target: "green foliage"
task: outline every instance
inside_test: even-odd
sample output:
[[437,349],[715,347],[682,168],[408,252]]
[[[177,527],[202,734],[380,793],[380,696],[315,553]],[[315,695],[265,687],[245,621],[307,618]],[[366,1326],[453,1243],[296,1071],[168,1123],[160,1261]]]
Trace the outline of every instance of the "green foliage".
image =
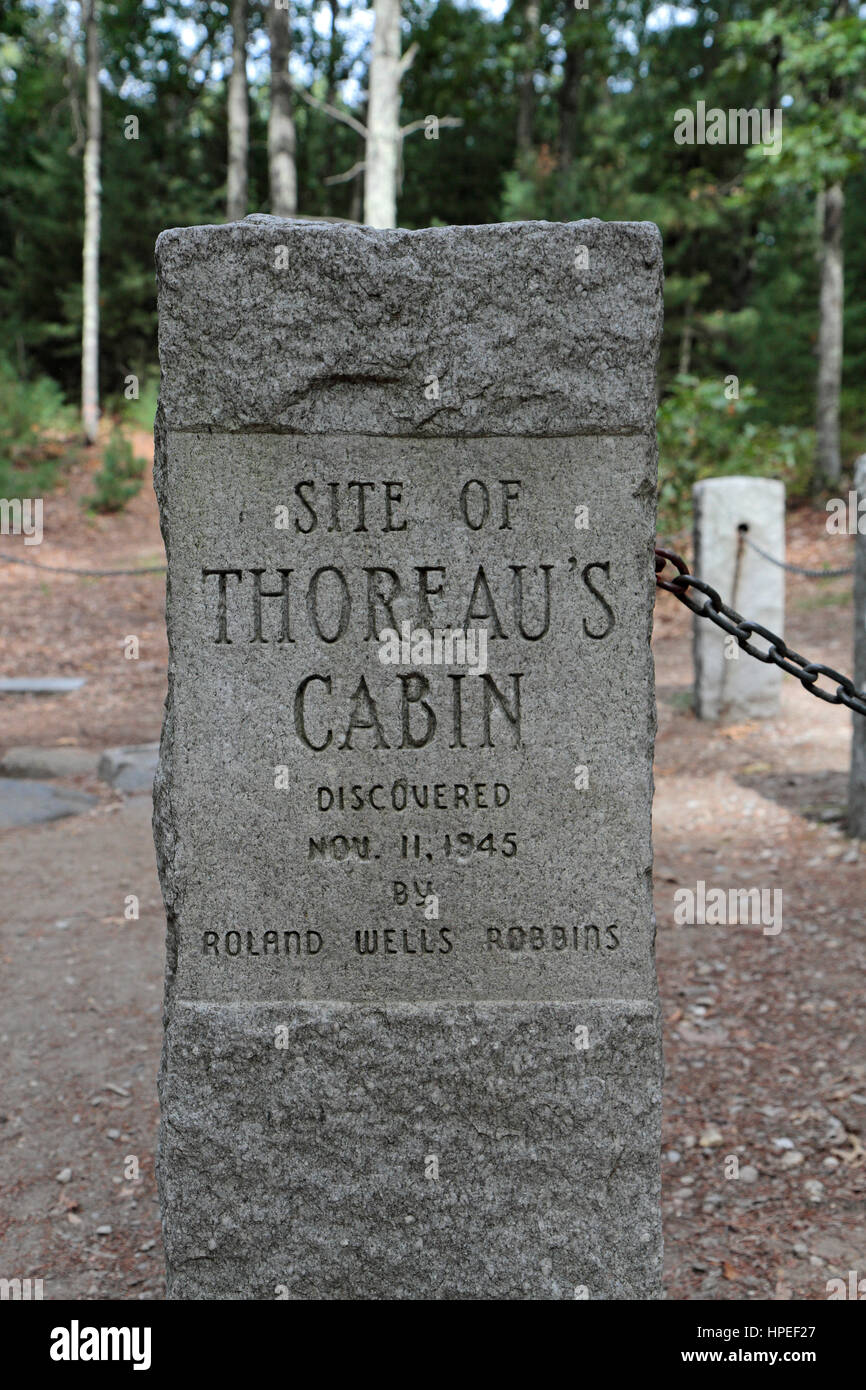
[[399,207],[401,225],[412,227],[497,221],[501,182],[514,158],[516,109],[513,93],[513,73],[507,59],[508,29],[478,9],[448,0],[423,0],[406,8],[412,26],[406,42],[417,41],[419,50],[401,85],[401,123],[405,125],[430,115],[457,117],[462,123],[458,128],[443,127],[434,140],[421,129],[406,137],[403,147],[404,175]]
[[757,147],[750,150],[752,180],[783,186],[793,184],[819,189],[862,169],[866,143],[866,89],[861,78],[866,67],[866,30],[861,19],[848,4],[832,0],[818,0],[804,7],[800,0],[783,0],[754,17],[731,24],[724,41],[734,61],[725,70],[735,69],[747,56],[762,53],[776,66],[778,90],[785,93],[791,103],[784,114],[781,154],[768,160]]
[[153,368],[140,380],[138,399],[126,399],[123,394],[106,403],[107,410],[122,417],[124,426],[145,431],[149,433],[153,431],[159,391],[159,369]]
[[119,427],[115,426],[105,447],[100,469],[94,477],[95,491],[83,499],[83,503],[90,512],[107,513],[121,511],[140,490],[146,462],[135,455],[131,443]]
[[[815,195],[831,178],[845,181],[845,314],[842,437],[846,462],[866,448],[866,72],[866,31],[853,0],[725,0],[666,7],[652,0],[539,1],[538,35],[531,36],[526,0],[510,0],[503,14],[476,0],[404,0],[402,47],[418,46],[401,82],[403,124],[450,115],[462,123],[428,140],[420,129],[404,139],[399,219],[405,227],[527,219],[648,219],[660,225],[664,241],[666,285],[661,367],[663,431],[671,431],[684,478],[664,475],[663,505],[677,511],[708,460],[687,440],[689,413],[700,436],[718,433],[726,468],[779,470],[797,488],[803,448],[814,414],[818,300]],[[99,374],[104,408],[138,429],[153,426],[156,320],[153,245],[162,228],[224,219],[226,166],[226,82],[231,46],[228,0],[105,0],[100,9],[103,124]],[[83,61],[80,15],[66,0],[11,0],[0,8],[0,316],[12,357],[29,376],[49,375],[75,401],[80,389]],[[293,71],[298,86],[364,123],[370,35],[348,0],[298,0],[292,6]],[[360,135],[297,97],[295,104],[299,209],[307,215],[359,218],[361,182],[329,182],[364,158]],[[677,145],[674,113],[700,101],[708,108],[784,109],[783,146],[778,156],[741,145]],[[250,211],[267,211],[267,4],[253,0],[250,6]],[[531,150],[517,151],[517,117],[528,68],[534,97]],[[707,397],[730,371],[753,386],[732,411]],[[133,372],[143,384],[139,402],[123,400],[123,380]],[[690,389],[675,379],[682,370],[699,383]],[[138,120],[137,139],[126,139],[130,116]]]
[[658,411],[659,461],[659,529],[674,532],[684,525],[690,512],[692,484],[706,477],[742,474],[774,478],[785,482],[789,498],[802,498],[808,494],[814,438],[811,430],[786,425],[779,427],[757,418],[761,404],[753,386],[741,387],[739,399],[726,399],[723,380],[704,380],[688,375],[677,375]]
[[50,378],[42,376],[29,381],[21,379],[10,362],[0,357],[0,496],[8,499],[41,495],[55,484],[58,473],[67,461],[66,439],[74,428],[74,414],[64,405],[62,391]]

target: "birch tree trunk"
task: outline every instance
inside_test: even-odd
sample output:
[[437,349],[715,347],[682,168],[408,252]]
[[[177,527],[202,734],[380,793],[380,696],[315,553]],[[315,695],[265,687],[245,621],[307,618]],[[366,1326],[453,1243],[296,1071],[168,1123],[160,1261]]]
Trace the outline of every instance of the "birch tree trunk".
[[375,0],[375,23],[372,60],[370,65],[365,170],[364,222],[369,225],[382,228],[396,228],[396,207],[400,154],[400,79],[401,75],[400,0]]
[[824,190],[819,210],[821,226],[820,279],[820,308],[817,389],[817,438],[816,463],[817,481],[832,484],[838,483],[841,475],[840,434],[840,402],[843,350],[843,311],[844,287],[843,242],[844,194],[842,185],[837,183]]
[[271,0],[269,16],[270,70],[270,108],[268,126],[268,152],[270,199],[271,213],[276,216],[292,218],[297,212],[296,135],[292,109],[292,86],[288,68],[290,52],[290,34],[288,0]]
[[247,35],[247,0],[232,0],[231,7],[232,33],[232,65],[228,89],[227,216],[229,221],[239,220],[246,216],[248,205],[248,152],[249,112],[246,67]]
[[[337,25],[339,11],[338,0],[329,0],[330,18],[330,31],[326,75],[326,84],[325,101],[327,105],[333,105],[336,97],[336,76],[338,56],[339,36]],[[326,214],[332,214],[332,190],[327,181],[335,172],[335,149],[333,141],[329,141],[325,150],[323,172],[323,209]],[[357,187],[359,181],[356,178],[354,191],[361,192]],[[355,219],[360,221],[360,206]]]
[[97,0],[87,0],[84,12],[86,60],[86,116],[84,158],[84,223],[82,264],[83,278],[82,357],[82,385],[81,406],[83,433],[88,444],[95,443],[98,434],[99,408],[98,358],[99,354],[99,266],[101,199],[100,166],[101,126],[101,91],[99,81],[99,42]]

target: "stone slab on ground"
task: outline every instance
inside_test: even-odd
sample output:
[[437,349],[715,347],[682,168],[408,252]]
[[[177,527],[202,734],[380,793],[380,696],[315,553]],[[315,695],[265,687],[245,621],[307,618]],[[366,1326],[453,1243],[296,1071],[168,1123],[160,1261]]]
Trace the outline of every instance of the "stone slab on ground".
[[16,778],[2,777],[0,781],[0,830],[51,821],[80,813],[96,803],[97,797],[75,790],[58,788],[42,782]]
[[100,755],[96,751],[70,746],[46,748],[31,746],[9,748],[0,761],[0,776],[39,779],[50,778],[66,778],[95,773]]
[[50,678],[13,677],[15,678],[0,678],[0,693],[15,694],[25,694],[32,693],[45,695],[68,693],[80,689],[86,682],[86,678],[68,678],[62,677]]
[[118,791],[137,792],[151,791],[159,757],[159,743],[106,749],[99,760],[98,769],[99,777]]

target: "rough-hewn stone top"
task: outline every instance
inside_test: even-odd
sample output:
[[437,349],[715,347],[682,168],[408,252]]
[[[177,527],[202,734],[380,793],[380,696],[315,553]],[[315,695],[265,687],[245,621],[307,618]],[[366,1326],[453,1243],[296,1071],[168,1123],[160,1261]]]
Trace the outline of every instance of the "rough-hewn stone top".
[[[157,243],[163,407],[167,428],[432,435],[627,433],[651,429],[656,405],[654,370],[661,325],[661,244],[657,227],[648,223],[528,223],[386,231],[351,225],[290,221],[256,215],[239,223],[166,230]],[[435,376],[440,398],[424,388]]]

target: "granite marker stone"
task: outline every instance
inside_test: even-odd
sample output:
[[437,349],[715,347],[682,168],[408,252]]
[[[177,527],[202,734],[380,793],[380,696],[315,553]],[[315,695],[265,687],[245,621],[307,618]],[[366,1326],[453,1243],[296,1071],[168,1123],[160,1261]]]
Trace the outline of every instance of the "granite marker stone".
[[660,1036],[653,945],[650,821],[655,714],[650,649],[655,508],[655,366],[661,326],[661,244],[653,225],[591,222],[386,231],[252,217],[239,224],[166,231],[157,242],[162,380],[155,477],[168,556],[169,690],[155,793],[154,829],[169,927],[159,1180],[172,1299],[654,1299],[660,1293]]
[[[778,480],[746,476],[727,476],[701,480],[693,486],[695,574],[716,589],[733,610],[783,636],[785,588],[784,558],[785,552],[785,485]],[[775,665],[760,662],[742,653],[734,638],[696,614],[693,621],[693,645],[695,674],[694,707],[698,718],[731,722],[752,718],[771,718],[778,715],[783,671]],[[767,553],[761,555],[755,545]]]

